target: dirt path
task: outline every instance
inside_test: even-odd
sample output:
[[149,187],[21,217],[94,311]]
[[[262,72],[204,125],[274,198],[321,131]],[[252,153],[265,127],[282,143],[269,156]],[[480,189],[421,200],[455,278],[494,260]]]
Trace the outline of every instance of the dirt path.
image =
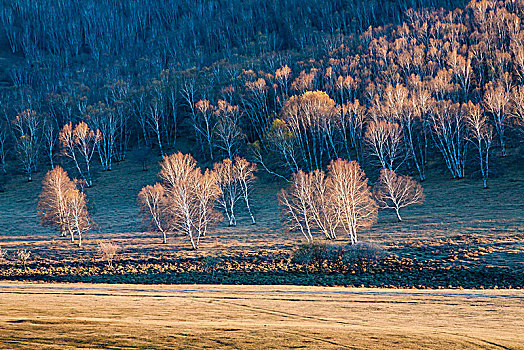
[[60,349],[79,348],[138,349],[166,349],[170,348],[193,349],[213,348],[234,349],[273,349],[292,348],[327,349],[524,349],[524,290],[416,290],[281,286],[163,285],[123,285],[55,284],[0,282],[0,349]]
[[203,293],[253,294],[303,294],[326,295],[336,294],[345,295],[406,296],[427,296],[450,297],[479,298],[502,298],[519,299],[524,300],[524,291],[518,290],[463,290],[457,291],[452,289],[443,291],[437,290],[414,291],[407,289],[363,288],[346,288],[342,289],[336,288],[328,288],[308,290],[306,287],[297,287],[297,289],[284,289],[280,286],[259,286],[243,286],[239,288],[228,286],[219,286],[196,288],[172,287],[158,288],[151,286],[146,286],[134,287],[130,284],[123,287],[119,285],[105,286],[88,285],[52,284],[45,285],[41,284],[0,284],[0,292],[5,292],[5,290],[14,289],[19,291],[28,290],[38,290],[45,291],[47,290],[69,292],[69,291],[108,292],[120,291],[127,292],[135,292],[190,293],[196,294]]

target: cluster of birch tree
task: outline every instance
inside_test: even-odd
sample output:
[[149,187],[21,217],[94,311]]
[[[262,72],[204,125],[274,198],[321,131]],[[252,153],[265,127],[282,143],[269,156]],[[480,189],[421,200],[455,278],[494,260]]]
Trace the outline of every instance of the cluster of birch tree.
[[159,176],[163,182],[145,186],[140,192],[138,198],[142,216],[148,227],[162,233],[163,243],[167,243],[167,233],[174,233],[186,235],[189,239],[193,249],[198,249],[201,237],[205,236],[209,228],[222,221],[224,212],[230,226],[237,226],[236,213],[238,200],[243,201],[254,225],[256,223],[250,203],[256,166],[242,158],[236,157],[233,161],[228,158],[214,164],[214,168],[202,171],[195,160],[191,155],[178,152],[169,156],[165,156],[161,163],[161,169]]

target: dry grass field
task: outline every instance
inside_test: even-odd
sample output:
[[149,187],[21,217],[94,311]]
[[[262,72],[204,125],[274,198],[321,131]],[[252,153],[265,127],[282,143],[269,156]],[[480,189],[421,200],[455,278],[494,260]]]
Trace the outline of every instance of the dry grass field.
[[63,284],[30,284],[1,282],[0,287],[0,344],[3,349],[71,349],[75,348],[142,349],[360,349],[524,349],[524,293],[520,291],[439,290],[435,291],[279,286],[207,286],[185,285],[170,286]]

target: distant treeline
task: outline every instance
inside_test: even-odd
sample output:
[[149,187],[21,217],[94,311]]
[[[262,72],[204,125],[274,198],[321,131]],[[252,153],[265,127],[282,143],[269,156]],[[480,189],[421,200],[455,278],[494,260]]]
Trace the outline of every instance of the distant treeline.
[[307,46],[322,44],[324,34],[359,34],[369,27],[401,23],[403,11],[409,8],[461,6],[465,1],[439,0],[398,1],[322,0],[303,1],[297,0],[261,1],[219,0],[181,0],[177,1],[147,0],[124,1],[120,0],[89,1],[77,0],[66,1],[52,0],[34,1],[26,0],[3,0],[1,4],[1,18],[12,52],[23,54],[28,64],[52,64],[63,67],[71,65],[77,66],[74,61],[79,55],[88,54],[90,63],[107,66],[117,60],[132,67],[142,59],[150,60],[156,69],[201,67],[221,58],[230,58],[235,54],[254,54],[291,49],[302,49]]
[[[78,173],[88,173],[91,157],[99,158],[102,170],[110,170],[112,161],[122,161],[132,145],[163,154],[177,150],[179,135],[197,147],[192,156],[210,163],[225,157],[245,156],[269,173],[287,179],[299,171],[324,170],[333,159],[350,159],[402,173],[417,174],[424,181],[428,155],[440,155],[453,178],[464,178],[467,160],[476,160],[487,187],[490,153],[496,145],[504,157],[507,147],[521,142],[524,99],[524,57],[523,4],[518,1],[471,1],[466,7],[449,10],[432,7],[451,3],[429,2],[353,2],[331,1],[294,2],[191,2],[103,1],[27,1],[3,2],[2,20],[13,51],[24,57],[9,70],[13,87],[1,89],[0,162],[5,174],[7,161],[15,159],[30,179],[45,158],[52,166],[58,153],[70,158]],[[194,54],[206,58],[201,64],[222,57],[230,58],[197,68],[182,69],[196,62]],[[272,45],[263,46],[255,41],[273,35]],[[410,6],[425,8],[401,11]],[[280,29],[280,21],[290,30]]]

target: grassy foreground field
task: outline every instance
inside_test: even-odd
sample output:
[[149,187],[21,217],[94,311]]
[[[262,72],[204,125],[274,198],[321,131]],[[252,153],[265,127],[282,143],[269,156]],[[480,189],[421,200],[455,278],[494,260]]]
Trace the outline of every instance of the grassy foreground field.
[[444,290],[432,291],[281,286],[207,286],[185,285],[170,286],[67,284],[37,284],[1,282],[0,287],[0,346],[4,349],[37,349],[103,348],[110,349],[200,349],[204,348],[239,349],[276,349],[289,348],[334,349],[524,349],[524,292],[516,290]]

